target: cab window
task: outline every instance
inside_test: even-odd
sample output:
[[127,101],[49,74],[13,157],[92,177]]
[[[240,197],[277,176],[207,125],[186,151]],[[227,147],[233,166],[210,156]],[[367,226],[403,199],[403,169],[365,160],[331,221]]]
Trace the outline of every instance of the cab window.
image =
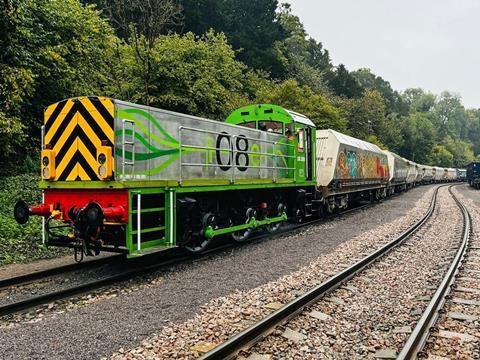
[[246,122],[239,125],[241,126],[249,128],[256,129],[256,122],[254,121],[250,121],[252,122]]
[[305,134],[304,129],[298,129],[298,152],[304,152],[304,146]]
[[285,134],[290,141],[294,140],[293,125],[294,124],[290,123],[285,125]]
[[282,122],[270,121],[259,121],[258,129],[264,131],[271,132],[279,134],[283,134],[283,124]]

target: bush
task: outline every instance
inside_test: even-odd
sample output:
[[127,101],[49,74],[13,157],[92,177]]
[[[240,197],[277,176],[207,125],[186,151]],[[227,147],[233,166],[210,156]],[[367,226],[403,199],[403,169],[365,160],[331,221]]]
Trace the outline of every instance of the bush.
[[23,225],[17,224],[13,216],[13,208],[16,202],[21,198],[30,204],[37,204],[41,202],[41,192],[38,187],[39,176],[30,174],[20,176],[16,176],[0,179],[0,265],[3,265],[14,262],[29,261],[56,256],[65,252],[63,249],[57,249],[53,248],[47,249],[41,245],[41,217],[31,217],[27,224]]

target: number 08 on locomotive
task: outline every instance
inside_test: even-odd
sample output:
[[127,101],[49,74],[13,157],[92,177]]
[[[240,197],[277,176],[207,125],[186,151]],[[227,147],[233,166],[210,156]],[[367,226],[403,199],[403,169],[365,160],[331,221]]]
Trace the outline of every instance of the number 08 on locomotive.
[[262,104],[243,107],[235,111],[223,122],[216,121],[102,97],[77,97],[52,104],[45,109],[42,131],[41,169],[43,197],[42,204],[32,206],[20,200],[15,206],[14,215],[19,223],[25,223],[31,214],[44,217],[44,241],[46,245],[72,247],[83,254],[92,255],[105,251],[125,253],[129,256],[137,256],[156,250],[179,246],[194,252],[204,251],[213,240],[229,236],[240,242],[246,241],[256,228],[274,232],[288,219],[302,220],[319,210],[324,194],[317,190],[315,161],[316,131],[314,124],[306,117],[278,106]]

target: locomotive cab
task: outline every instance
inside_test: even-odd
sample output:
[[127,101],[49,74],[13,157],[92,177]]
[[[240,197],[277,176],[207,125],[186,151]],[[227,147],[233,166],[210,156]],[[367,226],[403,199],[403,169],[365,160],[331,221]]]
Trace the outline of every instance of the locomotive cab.
[[257,104],[243,107],[235,111],[227,118],[226,122],[232,124],[278,134],[283,136],[288,144],[293,145],[289,150],[289,155],[293,157],[289,159],[290,165],[296,169],[295,178],[300,180],[312,180],[314,176],[315,160],[313,155],[315,152],[315,124],[309,119],[303,115],[290,110],[285,109],[279,106],[268,104]]

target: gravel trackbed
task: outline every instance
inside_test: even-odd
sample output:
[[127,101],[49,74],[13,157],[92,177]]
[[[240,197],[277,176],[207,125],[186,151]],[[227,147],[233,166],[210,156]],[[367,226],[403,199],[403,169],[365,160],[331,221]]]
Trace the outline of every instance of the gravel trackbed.
[[[228,301],[245,302],[240,294],[263,285],[266,290],[271,291],[271,300],[268,296],[257,299],[253,296],[248,301],[259,301],[258,312],[243,314],[244,322],[239,322],[234,330],[238,330],[265,312],[261,304],[271,302],[270,300],[284,301],[295,294],[286,288],[270,288],[268,283],[289,275],[316,261],[323,261],[322,271],[327,275],[345,266],[362,252],[369,252],[371,245],[384,242],[407,227],[423,214],[428,207],[433,186],[417,188],[368,209],[351,214],[317,226],[313,226],[297,234],[266,241],[219,253],[191,264],[173,267],[167,272],[159,273],[152,284],[140,286],[132,292],[91,302],[88,306],[81,306],[48,314],[0,328],[0,359],[91,359],[109,355],[122,349],[135,349],[148,339],[147,346],[156,346],[154,334],[172,334],[172,345],[176,339],[172,331],[178,326],[196,325],[199,317],[206,315],[206,309],[203,305],[209,303],[215,307],[228,306]],[[213,328],[197,328],[197,333],[207,339],[209,335],[219,331],[212,320]],[[299,278],[298,291],[317,282],[318,278]],[[176,355],[181,356],[191,352],[187,339]],[[171,353],[168,357],[176,356]]]

